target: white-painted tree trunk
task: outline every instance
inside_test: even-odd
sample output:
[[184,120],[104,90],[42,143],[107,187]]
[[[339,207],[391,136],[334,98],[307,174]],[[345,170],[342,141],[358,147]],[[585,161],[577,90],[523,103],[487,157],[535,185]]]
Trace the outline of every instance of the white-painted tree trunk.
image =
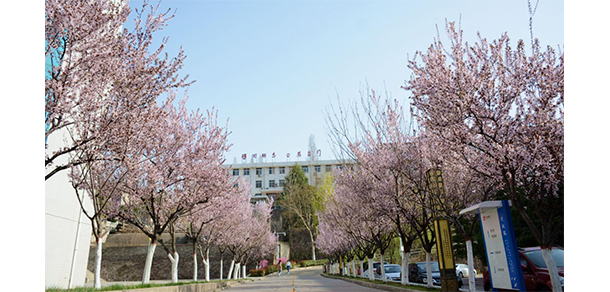
[[241,263],[238,262],[235,264],[234,275],[233,279],[239,279],[239,272]]
[[373,281],[374,279],[373,262],[373,258],[369,258],[368,260],[368,264],[369,280]]
[[174,252],[173,257],[171,253],[168,253],[167,255],[171,263],[171,275],[172,283],[177,283],[178,281],[178,268],[179,256],[177,252]]
[[210,264],[209,259],[210,261],[209,252],[209,248],[207,248],[206,251],[206,257],[203,262],[204,263],[205,279],[205,280],[209,282],[210,280]]
[[357,277],[357,274],[355,264],[355,260],[353,260],[351,261],[352,269],[353,277]]
[[427,286],[428,288],[432,288],[433,286],[432,276],[431,271],[431,253],[427,252],[426,253],[426,264]]
[[196,251],[193,255],[193,281],[197,281],[198,279],[198,266],[197,259],[197,255]]
[[551,249],[547,248],[542,248],[541,250],[543,259],[545,263],[547,266],[551,280],[552,288],[553,292],[562,292],[563,290],[561,286],[561,280],[557,269],[556,264],[552,255]]
[[147,285],[150,281],[150,276],[153,258],[154,254],[157,244],[149,242],[148,247],[146,259],[144,269],[142,283]]
[[232,277],[232,273],[234,268],[235,262],[234,258],[231,262],[229,272],[228,270],[227,280],[230,280]]
[[247,278],[247,273],[246,273],[247,271],[245,263],[242,267],[242,278]]
[[410,252],[403,251],[402,253],[403,253],[401,265],[401,284],[405,285],[409,283],[408,274],[408,267],[410,259]]
[[97,289],[101,289],[101,269],[102,249],[102,239],[100,236],[96,241],[96,249],[95,262],[94,283],[94,288]]
[[476,290],[475,278],[474,267],[474,260],[472,244],[472,240],[470,239],[466,241],[467,260],[468,264],[468,275],[469,291],[471,292],[475,292]]
[[387,282],[387,280],[385,276],[384,260],[384,256],[382,253],[380,256],[380,268],[382,280],[383,282]]

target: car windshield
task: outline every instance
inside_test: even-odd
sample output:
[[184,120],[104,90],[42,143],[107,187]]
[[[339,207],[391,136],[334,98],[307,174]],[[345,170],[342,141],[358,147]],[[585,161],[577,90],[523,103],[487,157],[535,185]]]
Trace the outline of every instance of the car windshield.
[[[524,255],[535,265],[540,268],[547,268],[546,264],[543,259],[541,250],[535,250],[537,251],[532,251],[524,252]],[[564,250],[562,249],[552,249],[552,255],[557,267],[564,267]]]
[[401,272],[401,267],[397,266],[392,266],[388,267],[385,267],[385,272],[388,273],[397,273]]
[[[432,273],[433,272],[437,272],[441,271],[439,269],[438,262],[431,262],[430,264]],[[419,272],[426,272],[426,263],[419,263],[418,266]]]

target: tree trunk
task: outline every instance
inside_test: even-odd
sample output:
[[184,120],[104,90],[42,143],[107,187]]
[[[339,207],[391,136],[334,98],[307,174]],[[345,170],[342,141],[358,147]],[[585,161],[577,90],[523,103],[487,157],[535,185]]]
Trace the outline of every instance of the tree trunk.
[[475,280],[474,267],[474,260],[472,244],[472,240],[468,239],[467,241],[466,239],[467,260],[468,264],[468,275],[469,291],[471,292],[475,292],[476,290]]
[[368,265],[369,279],[372,281],[374,281],[373,266],[373,259],[372,257],[368,259]]
[[95,267],[94,278],[94,288],[97,289],[101,289],[101,270],[102,250],[102,238],[98,236],[96,243]]
[[197,281],[198,279],[198,267],[197,258],[197,254],[195,251],[193,254],[193,281]]
[[315,243],[314,239],[313,234],[310,228],[307,228],[307,230],[308,230],[311,242],[311,248],[312,256],[312,260],[316,261],[315,247]]
[[563,291],[562,286],[562,282],[558,273],[557,267],[551,252],[551,249],[547,247],[543,247],[541,250],[543,259],[548,269],[551,280],[552,288],[553,292],[561,292]]
[[230,280],[232,276],[233,268],[234,270],[235,261],[236,260],[232,259],[229,270],[227,277],[227,280]]
[[233,279],[239,279],[239,272],[241,263],[238,262],[235,264],[234,275]]
[[431,253],[427,251],[426,252],[426,270],[427,280],[426,280],[428,289],[429,288],[433,288],[433,284],[431,270]]
[[172,283],[177,283],[178,281],[178,268],[179,256],[177,252],[173,252],[173,257],[171,253],[168,253],[167,255],[171,263],[171,275]]
[[410,251],[402,251],[403,254],[401,266],[401,284],[406,285],[409,283],[408,274],[408,267],[410,259]]
[[220,280],[223,280],[223,261],[222,256],[221,254],[220,263],[220,268],[219,272],[220,276]]
[[247,272],[246,265],[245,263],[242,267],[242,278],[247,278]]
[[147,285],[150,281],[150,276],[153,259],[154,253],[157,246],[157,242],[150,241],[148,245],[147,255],[146,258],[143,275],[142,283]]
[[207,247],[206,250],[206,257],[204,261],[205,276],[205,280],[209,282],[210,280],[210,262],[209,251],[209,247]]
[[380,269],[382,280],[383,282],[387,282],[385,275],[384,255],[382,254],[380,254]]

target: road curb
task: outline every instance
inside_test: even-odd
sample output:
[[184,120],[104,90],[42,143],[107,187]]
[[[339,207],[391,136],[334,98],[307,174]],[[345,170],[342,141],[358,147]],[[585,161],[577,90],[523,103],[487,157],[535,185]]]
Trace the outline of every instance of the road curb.
[[407,288],[391,286],[378,284],[364,281],[359,281],[359,280],[340,277],[330,276],[332,275],[326,275],[322,273],[321,276],[328,278],[341,280],[359,285],[379,290],[387,291],[406,292],[423,292],[420,290],[415,290]]

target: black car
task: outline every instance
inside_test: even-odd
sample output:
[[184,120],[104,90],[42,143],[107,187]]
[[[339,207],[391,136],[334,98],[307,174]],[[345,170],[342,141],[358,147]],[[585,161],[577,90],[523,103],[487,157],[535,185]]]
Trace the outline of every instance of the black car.
[[[408,275],[410,282],[421,283],[427,283],[427,279],[426,262],[419,262],[417,263],[413,263],[409,264]],[[439,286],[441,285],[441,278],[439,266],[438,262],[430,262],[432,283]],[[462,288],[462,281],[461,277],[458,277],[458,286]]]

